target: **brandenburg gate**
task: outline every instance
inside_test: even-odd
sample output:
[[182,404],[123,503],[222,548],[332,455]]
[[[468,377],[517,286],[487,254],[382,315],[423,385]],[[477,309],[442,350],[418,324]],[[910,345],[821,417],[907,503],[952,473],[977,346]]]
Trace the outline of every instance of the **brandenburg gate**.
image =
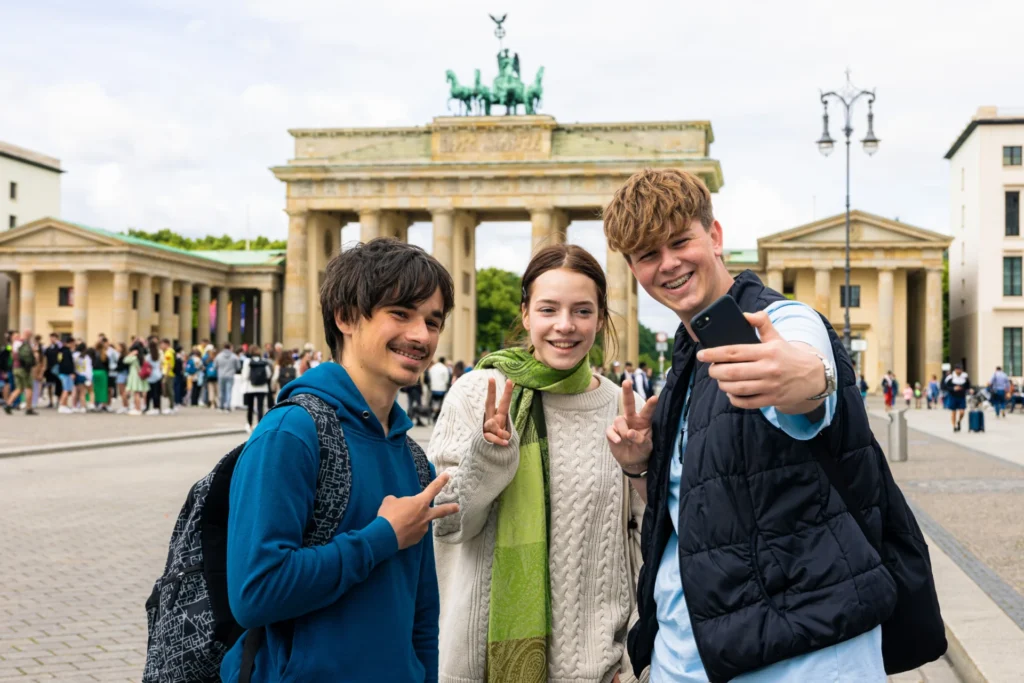
[[[482,221],[530,221],[533,249],[566,240],[567,226],[574,220],[597,220],[617,188],[638,168],[681,168],[701,176],[714,193],[723,184],[720,164],[709,156],[713,135],[709,121],[561,124],[548,115],[437,117],[427,126],[386,128],[302,129],[289,131],[295,140],[294,158],[271,171],[285,183],[289,221],[284,300],[284,345],[293,349],[310,340],[319,346],[324,338],[318,293],[327,261],[340,246],[341,227],[358,221],[360,242],[387,235],[405,241],[411,223],[430,221],[433,227],[433,255],[451,272],[455,285],[455,308],[442,335],[437,354],[455,360],[476,360],[476,229]],[[609,251],[607,261],[609,305],[617,330],[618,357],[635,361],[638,357],[637,286],[623,257]]]

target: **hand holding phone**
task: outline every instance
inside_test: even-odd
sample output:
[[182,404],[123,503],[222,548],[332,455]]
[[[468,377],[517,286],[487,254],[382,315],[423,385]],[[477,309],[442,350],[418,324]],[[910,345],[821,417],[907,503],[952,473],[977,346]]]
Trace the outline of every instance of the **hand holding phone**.
[[713,348],[732,345],[761,343],[757,333],[744,316],[736,301],[727,294],[718,299],[695,316],[691,322],[694,333],[704,348]]

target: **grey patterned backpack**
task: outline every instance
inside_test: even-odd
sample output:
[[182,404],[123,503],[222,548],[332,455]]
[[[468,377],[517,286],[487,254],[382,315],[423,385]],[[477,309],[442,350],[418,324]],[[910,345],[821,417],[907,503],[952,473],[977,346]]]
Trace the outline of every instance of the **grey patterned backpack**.
[[[193,485],[179,514],[172,534],[164,573],[156,582],[146,605],[148,628],[147,656],[142,683],[220,683],[220,661],[245,631],[233,617],[228,601],[226,560],[229,495],[231,478],[244,446],[244,442],[222,458],[209,474]],[[333,408],[314,395],[300,394],[277,404],[276,408],[296,404],[307,411],[314,421],[318,433],[320,460],[312,517],[304,534],[303,546],[324,545],[334,536],[346,509],[351,491],[351,466],[343,432]],[[265,628],[250,629],[244,648],[239,683],[249,683],[256,654],[264,637]],[[429,464],[422,449],[410,437],[408,441],[422,488],[430,482]]]

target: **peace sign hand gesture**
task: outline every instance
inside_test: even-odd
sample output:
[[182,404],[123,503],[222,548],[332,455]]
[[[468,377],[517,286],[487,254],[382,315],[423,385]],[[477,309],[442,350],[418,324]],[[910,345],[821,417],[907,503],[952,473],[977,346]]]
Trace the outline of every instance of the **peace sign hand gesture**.
[[622,469],[632,474],[639,474],[645,471],[652,449],[652,419],[659,397],[654,396],[647,400],[639,413],[637,413],[632,381],[626,380],[622,385],[624,414],[617,417],[613,423],[606,431],[612,454]]
[[492,377],[488,382],[483,428],[484,439],[490,443],[501,446],[508,446],[511,435],[509,416],[509,411],[514,385],[513,380],[507,380],[500,404],[496,405],[496,382]]

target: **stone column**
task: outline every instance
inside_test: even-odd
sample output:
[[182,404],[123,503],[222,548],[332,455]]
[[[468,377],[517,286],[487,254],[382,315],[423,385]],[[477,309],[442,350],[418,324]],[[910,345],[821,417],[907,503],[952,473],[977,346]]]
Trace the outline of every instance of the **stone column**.
[[153,305],[154,301],[152,287],[152,276],[147,274],[139,274],[138,303],[138,328],[136,335],[144,339],[150,336],[152,328]]
[[461,360],[469,364],[475,360],[476,338],[476,285],[475,234],[479,221],[474,212],[457,211],[454,215],[454,228],[452,242],[453,266],[450,270],[453,280],[455,293],[454,300],[454,308],[446,326],[452,330],[452,346],[451,357],[453,361]]
[[[608,305],[615,331],[614,338],[610,329],[605,332],[605,365],[609,366],[613,360],[637,362],[637,358],[627,357],[630,350],[629,336],[630,332],[629,323],[630,313],[629,290],[632,277],[628,264],[621,254],[609,248],[607,252],[607,281]],[[613,351],[613,346],[618,348]]]
[[178,320],[179,324],[178,340],[180,345],[186,350],[190,349],[192,345],[193,327],[192,307],[193,293],[193,284],[190,282],[182,282],[180,287]]
[[784,272],[782,269],[774,268],[767,271],[767,286],[781,294],[783,293],[784,287]]
[[549,207],[540,207],[530,210],[532,230],[532,246],[531,251],[534,253],[544,247],[556,244],[563,244],[566,240],[566,233],[569,221],[566,212]]
[[16,272],[10,272],[8,278],[10,283],[8,305],[7,310],[8,316],[7,330],[19,328],[20,324],[20,299],[19,276]]
[[381,236],[381,210],[372,209],[370,210],[364,210],[359,212],[360,226],[360,242],[364,243]]
[[82,270],[73,272],[73,286],[74,300],[72,333],[75,338],[82,339],[89,343],[87,326],[88,320],[88,291],[89,281],[87,271]]
[[877,337],[879,346],[877,378],[881,378],[888,370],[893,370],[894,364],[894,268],[880,268],[878,274],[878,324]]
[[398,211],[380,211],[379,236],[384,237],[390,237],[398,240],[402,242],[407,242],[408,228],[411,223],[408,214]]
[[215,331],[216,345],[218,348],[228,341],[228,302],[229,292],[227,287],[219,287],[217,292],[216,307],[216,333]]
[[814,308],[820,313],[831,320],[830,309],[831,297],[830,268],[815,268],[815,291]]
[[21,332],[27,330],[35,331],[35,273],[32,271],[22,271],[20,275],[20,290],[19,294],[20,324],[17,331]]
[[169,277],[161,278],[161,292],[160,296],[161,302],[159,314],[159,334],[161,339],[173,339],[176,335],[173,306],[174,295],[173,292],[173,280]]
[[241,323],[242,317],[241,313],[242,305],[242,294],[241,290],[232,290],[230,295],[231,305],[231,315],[230,338],[232,345],[236,346],[242,343],[241,332]]
[[113,342],[123,342],[127,344],[129,337],[129,319],[130,303],[130,274],[126,271],[116,271],[113,275],[113,305],[112,328],[111,333]]
[[302,348],[307,333],[308,319],[310,309],[308,299],[309,274],[307,274],[309,245],[308,240],[308,213],[303,212],[289,212],[289,228],[287,248],[283,311],[284,331],[284,343],[289,348]]
[[[454,213],[452,209],[445,208],[432,211],[433,231],[433,255],[444,267],[451,274],[454,269],[453,237],[454,233]],[[451,359],[454,354],[454,321],[450,319],[441,333],[435,355]],[[457,289],[459,284],[455,283]]]
[[925,297],[926,301],[925,330],[925,381],[930,380],[932,375],[942,378],[941,365],[944,360],[943,355],[943,331],[942,270],[938,268],[929,268],[926,273]]
[[197,284],[197,342],[203,339],[211,339],[211,328],[209,315],[211,299],[211,289],[209,285],[205,284]]
[[260,294],[259,314],[260,324],[260,336],[259,343],[264,346],[274,344],[274,293],[272,289],[261,289]]

